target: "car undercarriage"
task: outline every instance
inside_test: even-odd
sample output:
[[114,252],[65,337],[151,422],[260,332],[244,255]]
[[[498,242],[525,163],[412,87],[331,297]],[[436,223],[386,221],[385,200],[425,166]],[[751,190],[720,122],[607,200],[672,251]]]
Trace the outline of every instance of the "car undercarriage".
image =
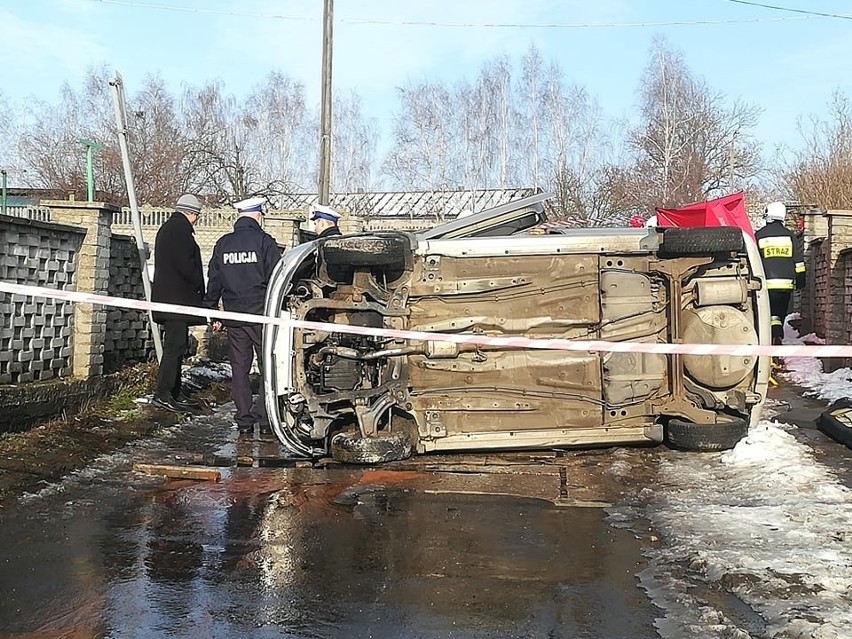
[[377,462],[430,451],[588,446],[664,441],[698,450],[730,447],[741,437],[763,400],[767,365],[754,356],[717,356],[523,349],[509,345],[417,340],[393,335],[364,335],[335,330],[333,325],[485,337],[711,344],[756,344],[764,341],[762,283],[737,229],[679,229],[663,231],[625,229],[539,236],[420,240],[411,234],[390,233],[334,238],[318,242],[293,259],[287,279],[269,298],[266,312],[296,320],[326,324],[324,328],[269,329],[267,403],[277,415],[277,432],[292,449],[294,439],[304,455],[330,452],[342,461]]

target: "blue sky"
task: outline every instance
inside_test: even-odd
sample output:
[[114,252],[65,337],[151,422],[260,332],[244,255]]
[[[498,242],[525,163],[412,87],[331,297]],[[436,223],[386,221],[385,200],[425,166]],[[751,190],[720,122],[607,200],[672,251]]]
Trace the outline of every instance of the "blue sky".
[[[356,89],[364,98],[367,114],[378,118],[385,133],[389,130],[396,88],[410,80],[473,78],[484,61],[504,53],[517,60],[534,41],[546,59],[558,60],[570,80],[585,87],[610,117],[627,117],[636,101],[636,89],[653,36],[662,35],[683,53],[689,68],[732,98],[741,98],[764,109],[757,135],[769,150],[777,142],[796,144],[796,116],[823,112],[833,90],[849,92],[852,75],[852,19],[817,17],[721,0],[335,0],[335,90]],[[88,66],[105,64],[122,73],[128,93],[132,94],[147,72],[159,72],[175,91],[182,85],[220,78],[228,91],[240,96],[272,70],[280,70],[306,84],[311,105],[319,102],[322,0],[0,0],[0,93],[20,104],[28,95],[54,100],[64,80],[78,88]],[[766,4],[852,16],[851,0],[766,0]],[[484,24],[559,25],[551,28],[475,26]],[[676,22],[713,24],[659,24]]]

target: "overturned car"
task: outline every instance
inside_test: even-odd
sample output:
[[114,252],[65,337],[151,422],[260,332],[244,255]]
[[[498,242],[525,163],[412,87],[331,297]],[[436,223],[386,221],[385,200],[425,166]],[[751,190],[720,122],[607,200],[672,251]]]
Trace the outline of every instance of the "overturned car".
[[[534,449],[664,442],[690,451],[732,448],[759,416],[768,385],[769,368],[767,358],[525,349],[510,345],[418,340],[393,334],[393,330],[503,337],[700,344],[769,344],[768,306],[761,263],[753,240],[735,228],[658,229],[612,228],[577,229],[545,228],[544,196],[536,196],[415,234],[392,232],[326,238],[300,245],[286,253],[269,284],[265,314],[298,323],[265,326],[263,374],[267,407],[273,432],[294,455],[310,457],[330,455],[343,462],[376,463],[433,451]],[[332,325],[392,330],[353,335]],[[298,322],[321,323],[325,326],[299,326]]]

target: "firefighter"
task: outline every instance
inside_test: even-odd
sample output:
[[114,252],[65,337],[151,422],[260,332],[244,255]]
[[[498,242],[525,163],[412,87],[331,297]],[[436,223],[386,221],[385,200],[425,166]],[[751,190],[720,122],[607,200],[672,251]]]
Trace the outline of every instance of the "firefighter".
[[800,247],[792,231],[785,226],[786,206],[781,202],[772,202],[765,207],[764,214],[765,225],[755,233],[758,246],[764,267],[770,304],[772,343],[777,345],[782,343],[783,333],[783,325],[790,303],[792,292],[804,286],[805,280],[805,266]]

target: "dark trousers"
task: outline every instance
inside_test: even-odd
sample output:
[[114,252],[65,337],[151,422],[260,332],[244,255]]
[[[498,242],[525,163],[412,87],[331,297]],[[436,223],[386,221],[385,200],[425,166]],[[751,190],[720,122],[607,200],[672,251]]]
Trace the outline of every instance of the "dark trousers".
[[779,346],[782,342],[784,332],[783,327],[784,321],[787,315],[791,299],[792,291],[788,290],[769,290],[769,298],[771,321],[771,327],[772,343]]
[[249,427],[256,423],[266,426],[268,422],[261,379],[261,388],[256,407],[252,409],[252,393],[250,385],[249,375],[254,357],[257,356],[258,366],[262,366],[262,328],[260,325],[228,327],[229,357],[232,370],[231,394],[236,406],[235,421],[239,427]]
[[163,350],[157,378],[155,396],[164,399],[175,397],[180,393],[181,385],[181,367],[187,351],[189,334],[188,324],[184,321],[170,320],[163,323]]

